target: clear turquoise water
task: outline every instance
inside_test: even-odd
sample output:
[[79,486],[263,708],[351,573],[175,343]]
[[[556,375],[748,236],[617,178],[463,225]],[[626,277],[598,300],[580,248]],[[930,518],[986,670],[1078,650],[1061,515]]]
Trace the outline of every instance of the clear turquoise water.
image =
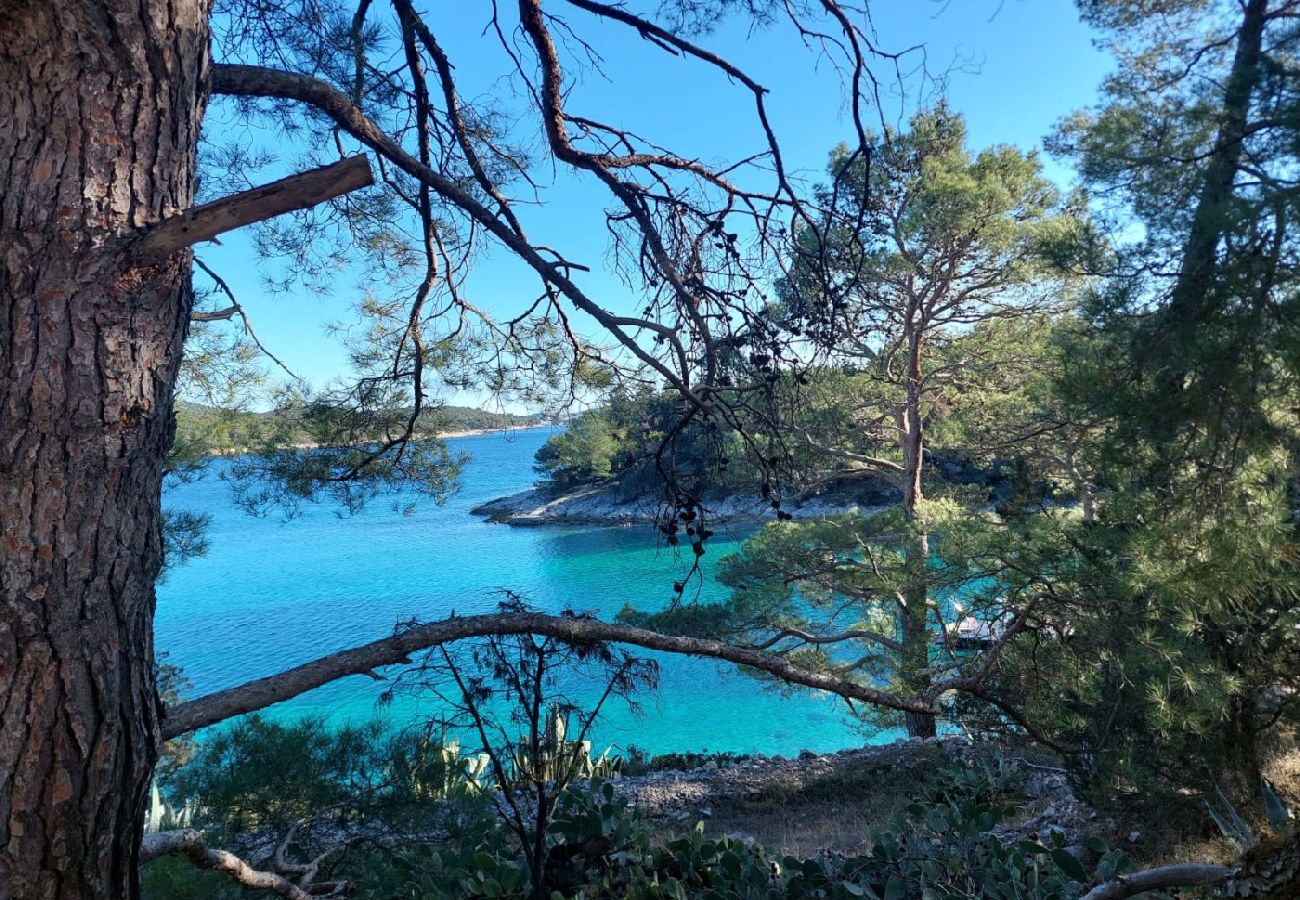
[[[536,608],[555,612],[568,607],[611,618],[628,602],[645,609],[664,605],[688,564],[684,556],[657,544],[652,529],[551,526],[521,529],[485,523],[468,512],[477,503],[526,488],[533,482],[532,457],[549,432],[539,430],[453,439],[452,446],[470,455],[459,492],[441,507],[424,500],[407,516],[381,498],[353,517],[324,504],[306,506],[298,519],[252,518],[232,506],[228,485],[213,477],[167,489],[165,505],[212,514],[210,554],[169,572],[160,586],[156,624],[157,647],[184,669],[198,694],[224,688],[390,633],[397,622],[493,610],[505,589],[517,592]],[[846,712],[841,700],[804,691],[782,696],[721,664],[669,655],[655,655],[662,667],[660,689],[643,697],[639,716],[618,704],[609,705],[593,736],[597,745],[637,746],[654,753],[707,750],[791,755],[805,749],[822,752],[895,738],[895,733],[867,734]],[[383,684],[353,676],[271,708],[272,716],[322,715],[337,723],[372,719]],[[721,531],[709,545],[700,597],[716,596],[723,589],[712,580],[712,567],[744,534]],[[438,711],[425,700],[402,695],[381,713],[394,726]]]

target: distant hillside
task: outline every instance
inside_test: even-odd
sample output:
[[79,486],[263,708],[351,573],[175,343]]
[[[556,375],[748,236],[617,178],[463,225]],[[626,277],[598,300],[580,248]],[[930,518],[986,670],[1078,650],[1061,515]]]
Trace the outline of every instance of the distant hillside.
[[[239,435],[271,431],[279,435],[277,442],[288,444],[308,441],[307,433],[295,425],[301,414],[301,409],[289,409],[266,412],[235,411],[182,400],[177,402],[177,417],[178,433],[182,435],[203,433],[215,438],[218,445],[242,446],[248,442]],[[450,405],[433,409],[421,414],[419,432],[426,434],[452,434],[464,432],[487,431],[532,427],[543,423],[540,417],[494,412],[471,407]]]
[[488,411],[472,407],[458,406],[439,407],[436,413],[440,422],[446,423],[441,431],[494,430],[537,426],[543,423],[539,416],[528,416]]

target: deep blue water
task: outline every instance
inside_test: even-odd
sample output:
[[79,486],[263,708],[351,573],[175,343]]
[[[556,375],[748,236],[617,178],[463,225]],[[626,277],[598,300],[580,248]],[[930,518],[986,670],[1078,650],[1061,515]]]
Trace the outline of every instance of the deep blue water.
[[[157,647],[182,667],[198,695],[227,687],[390,633],[399,621],[492,611],[507,588],[541,610],[556,611],[569,607],[611,619],[627,602],[645,609],[664,605],[688,564],[684,556],[657,543],[652,529],[554,526],[522,529],[485,523],[468,512],[476,503],[527,488],[533,482],[532,457],[549,432],[538,430],[452,439],[451,446],[470,455],[459,490],[443,507],[424,500],[407,516],[380,498],[352,517],[327,504],[306,505],[298,518],[252,518],[232,506],[229,486],[214,476],[168,489],[164,501],[168,507],[210,513],[210,553],[169,572],[160,587],[156,624]],[[655,753],[704,750],[793,754],[805,748],[820,752],[895,738],[895,733],[869,735],[847,715],[842,701],[803,690],[784,697],[719,663],[656,654],[661,666],[660,689],[643,697],[640,715],[612,703],[593,735],[596,745],[638,746]],[[272,708],[269,715],[292,717],[311,712],[338,723],[373,719],[383,684],[353,676]],[[718,596],[723,589],[711,579],[712,566],[744,536],[723,531],[709,543],[700,597]],[[437,714],[430,701],[404,695],[381,711],[385,720],[399,727],[418,715]]]

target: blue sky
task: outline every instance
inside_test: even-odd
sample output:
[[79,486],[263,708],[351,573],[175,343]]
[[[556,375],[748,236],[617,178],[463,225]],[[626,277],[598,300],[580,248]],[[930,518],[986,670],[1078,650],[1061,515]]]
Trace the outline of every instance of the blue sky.
[[[973,148],[1000,142],[1035,148],[1060,117],[1091,102],[1111,64],[1068,0],[876,0],[871,6],[881,47],[888,50],[923,44],[926,66],[933,73],[946,73],[944,93],[952,106],[966,115]],[[574,85],[568,109],[642,133],[684,155],[711,161],[732,159],[758,151],[762,143],[748,93],[702,65],[667,55],[620,29],[570,11],[564,15],[602,55],[605,79],[591,73]],[[747,22],[732,18],[700,41],[736,64],[769,89],[769,110],[789,167],[811,182],[818,179],[830,149],[852,133],[839,76],[831,62],[806,48],[787,26],[752,31]],[[346,353],[327,326],[350,321],[350,307],[359,295],[356,278],[343,272],[324,296],[300,290],[274,296],[263,289],[264,267],[257,262],[247,235],[231,234],[218,246],[199,246],[196,253],[228,281],[248,311],[264,344],[316,387],[347,372]],[[595,297],[613,308],[631,308],[636,300],[605,265],[609,245],[602,212],[610,202],[603,189],[565,171],[541,170],[544,205],[524,207],[522,216],[533,240],[560,248],[566,257],[592,267],[582,285]],[[465,95],[519,107],[505,74],[508,62],[493,39],[483,36],[488,4],[426,0],[430,20],[450,56]],[[535,276],[501,250],[481,255],[468,285],[472,301],[503,318],[538,294]],[[885,114],[892,123],[904,119],[922,97],[913,78],[909,98],[886,97]],[[261,136],[290,163],[295,153],[290,138]],[[1045,160],[1048,173],[1065,186],[1073,174],[1057,162]],[[218,107],[207,126],[219,139],[225,126]],[[481,397],[451,394],[449,402],[479,402]],[[921,61],[915,53],[906,65]]]

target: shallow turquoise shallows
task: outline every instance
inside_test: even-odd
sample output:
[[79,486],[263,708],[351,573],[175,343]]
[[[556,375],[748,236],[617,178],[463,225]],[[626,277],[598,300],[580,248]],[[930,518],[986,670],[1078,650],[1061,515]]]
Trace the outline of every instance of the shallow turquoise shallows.
[[[443,506],[421,500],[410,515],[396,510],[403,504],[378,499],[353,517],[325,504],[306,506],[299,518],[251,518],[232,506],[229,486],[214,476],[167,490],[166,506],[212,515],[210,554],[170,571],[160,586],[156,625],[157,647],[183,668],[198,694],[229,687],[392,632],[396,623],[493,610],[507,589],[543,611],[571,608],[611,619],[626,603],[646,609],[662,607],[672,596],[673,582],[688,568],[685,556],[657,542],[652,528],[512,527],[485,523],[468,512],[476,503],[527,488],[533,480],[532,457],[550,431],[540,429],[452,439],[451,446],[470,455],[460,490]],[[720,663],[649,653],[662,665],[659,690],[642,697],[639,714],[612,702],[592,736],[597,747],[634,745],[654,753],[710,750],[791,755],[805,749],[821,752],[895,739],[897,732],[867,734],[835,698],[803,691],[784,697]],[[380,710],[375,703],[385,685],[364,677],[350,677],[270,709],[276,718],[320,714],[337,723],[369,721],[378,714],[395,727],[439,714],[435,703],[405,693]],[[709,543],[700,598],[718,597],[723,589],[711,579],[712,567],[744,534],[722,532]]]

